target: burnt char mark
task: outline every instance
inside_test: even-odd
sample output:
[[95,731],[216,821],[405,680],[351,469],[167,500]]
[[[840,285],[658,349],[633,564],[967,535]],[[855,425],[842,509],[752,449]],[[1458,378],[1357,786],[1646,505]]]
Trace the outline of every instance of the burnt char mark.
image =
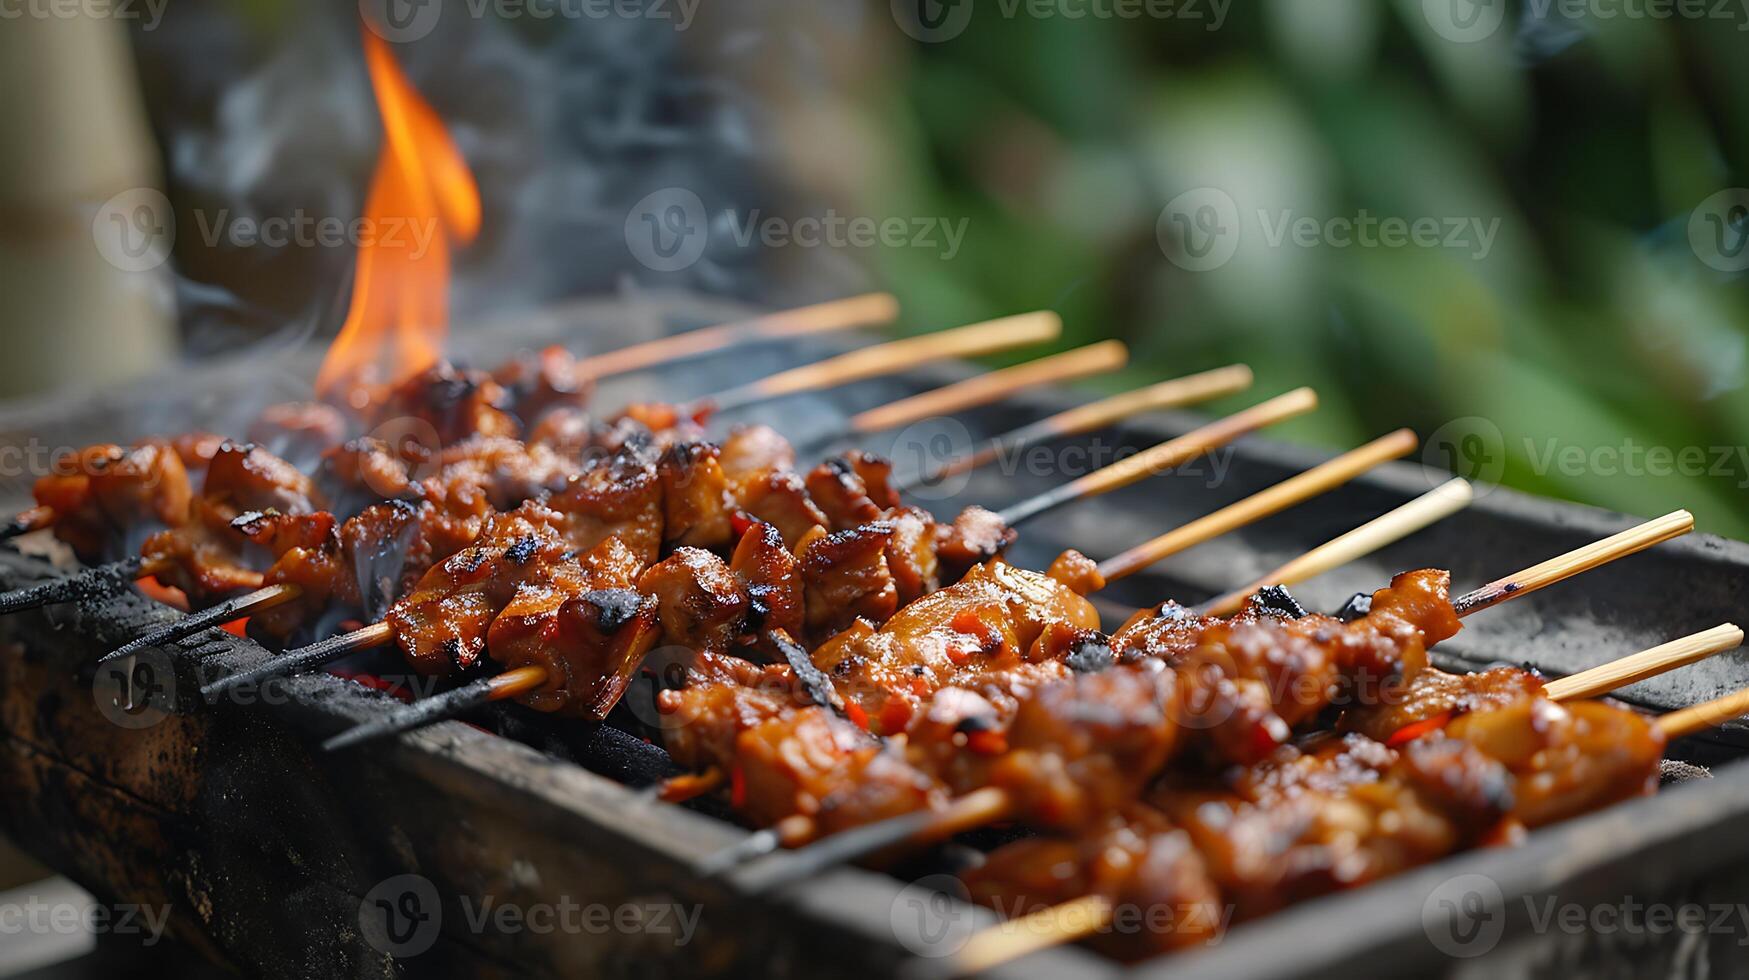
[[530,534],[517,539],[506,552],[506,559],[518,566],[524,565],[533,557],[537,550],[540,542],[537,536]]
[[1077,673],[1090,673],[1102,671],[1112,666],[1117,661],[1108,639],[1104,634],[1091,630],[1083,633],[1073,641],[1065,658],[1065,664]]
[[604,634],[616,632],[636,617],[644,598],[642,594],[633,589],[604,589],[588,591],[582,598],[600,611],[599,627]]
[[459,639],[455,637],[448,637],[442,641],[442,648],[445,656],[456,670],[464,670],[468,666],[464,659],[464,652]]
[[958,722],[953,729],[957,732],[970,735],[980,732],[992,730],[998,727],[994,719],[985,715],[969,715]]
[[453,560],[455,569],[464,575],[470,575],[478,571],[488,560],[488,555],[485,549],[478,547],[471,547],[457,554]]
[[758,584],[747,587],[749,602],[746,623],[746,627],[749,632],[758,632],[764,629],[772,613],[772,608],[769,598],[776,590],[770,585]]
[[1369,614],[1372,602],[1372,594],[1365,592],[1357,592],[1348,599],[1334,613],[1334,617],[1344,622],[1353,622]]
[[1288,591],[1285,587],[1277,585],[1263,588],[1253,595],[1249,601],[1251,606],[1261,612],[1288,619],[1298,619],[1307,616],[1308,612]]

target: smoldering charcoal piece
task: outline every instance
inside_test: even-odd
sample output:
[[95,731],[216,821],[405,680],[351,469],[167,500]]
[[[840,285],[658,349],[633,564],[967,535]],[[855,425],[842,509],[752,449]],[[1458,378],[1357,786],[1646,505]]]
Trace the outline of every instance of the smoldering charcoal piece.
[[1366,592],[1357,592],[1348,598],[1334,613],[1334,617],[1344,622],[1352,622],[1365,616],[1371,611],[1372,593]]
[[1299,619],[1308,615],[1307,611],[1284,586],[1275,585],[1259,589],[1248,602],[1255,608],[1266,613],[1289,619]]

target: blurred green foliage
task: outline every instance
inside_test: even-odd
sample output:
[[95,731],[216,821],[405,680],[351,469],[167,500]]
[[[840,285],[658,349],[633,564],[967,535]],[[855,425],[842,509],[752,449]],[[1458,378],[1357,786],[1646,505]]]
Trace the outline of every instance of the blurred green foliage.
[[[1318,388],[1324,407],[1279,434],[1339,448],[1405,424],[1438,438],[1424,458],[1525,489],[1647,516],[1689,506],[1707,531],[1749,538],[1749,395],[1743,387],[1749,323],[1743,278],[1702,263],[1690,238],[1698,205],[1749,180],[1749,11],[1727,19],[1606,17],[1621,4],[1596,0],[1576,19],[1571,5],[1515,4],[1492,36],[1460,44],[1431,28],[1436,0],[1282,0],[1232,5],[1214,31],[1208,1],[1177,5],[1206,19],[1008,16],[1002,0],[979,0],[969,25],[953,39],[907,47],[895,81],[872,96],[895,166],[875,213],[969,217],[966,245],[951,261],[919,248],[883,252],[881,277],[899,291],[914,324],[943,324],[1047,305],[1063,312],[1073,345],[1115,334],[1133,345],[1133,367],[1103,382],[1114,389],[1235,360],[1254,366],[1258,387],[1225,409],[1304,383]],[[1496,229],[1488,249],[1444,247],[1271,243],[1269,229],[1284,218],[1365,215],[1468,220]],[[1218,187],[1237,204],[1240,238],[1231,261],[1196,272],[1168,259],[1183,243],[1155,233],[1163,208],[1180,193]],[[1749,234],[1738,212],[1718,232]]]

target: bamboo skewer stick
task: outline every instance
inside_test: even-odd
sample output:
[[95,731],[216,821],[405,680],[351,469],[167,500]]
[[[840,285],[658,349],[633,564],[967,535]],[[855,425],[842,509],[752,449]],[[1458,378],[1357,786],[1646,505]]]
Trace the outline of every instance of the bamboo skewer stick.
[[323,751],[334,751],[364,742],[412,730],[432,722],[443,720],[488,703],[510,699],[535,690],[546,684],[549,676],[546,668],[535,665],[510,670],[474,681],[441,694],[416,701],[373,721],[350,728],[322,743]]
[[1741,646],[1745,632],[1734,624],[1727,623],[1549,682],[1544,688],[1544,694],[1556,701],[1575,700],[1596,697],[1637,682]]
[[1099,572],[1108,581],[1122,578],[1180,551],[1261,519],[1348,482],[1382,463],[1408,454],[1418,446],[1418,438],[1411,430],[1402,429],[1369,443],[1204,517],[1175,528],[1099,564]]
[[1101,895],[1091,894],[1023,915],[974,933],[952,959],[949,972],[955,977],[979,973],[1043,950],[1063,945],[1093,936],[1110,924],[1115,910],[1109,899]]
[[1227,616],[1239,611],[1250,596],[1263,588],[1273,585],[1285,586],[1299,583],[1355,561],[1465,508],[1473,500],[1473,488],[1465,479],[1456,478],[1389,512],[1295,558],[1240,588],[1199,605],[1196,610],[1200,616]]
[[1005,522],[1011,525],[1073,501],[1110,492],[1169,469],[1263,427],[1312,410],[1318,403],[1313,389],[1303,387],[1281,395],[1162,443],[999,512]]
[[13,519],[0,528],[0,542],[48,527],[54,522],[55,514],[52,508],[45,506],[35,506],[21,512]]
[[1246,365],[1232,365],[1166,381],[1072,408],[990,439],[974,451],[947,461],[932,469],[920,472],[896,484],[902,492],[969,472],[1039,442],[1091,432],[1144,412],[1186,405],[1237,393],[1250,387],[1254,375]]
[[1024,389],[1100,374],[1123,367],[1128,361],[1128,349],[1121,341],[1109,340],[979,375],[859,413],[851,418],[848,428],[851,433],[866,434],[899,428],[932,417],[948,415],[994,402]]
[[1749,688],[1664,715],[1657,720],[1657,726],[1668,740],[1697,734],[1739,718],[1749,712]]
[[323,666],[356,652],[386,645],[394,640],[393,628],[386,622],[378,622],[274,657],[255,667],[214,681],[204,686],[201,691],[202,696],[210,701],[244,685],[258,684],[274,677],[293,674]]
[[191,614],[134,639],[101,657],[97,664],[105,664],[128,657],[148,649],[171,643],[208,628],[215,627],[294,601],[304,593],[296,584],[275,584],[263,587],[253,592],[226,600],[201,611]]
[[162,567],[139,556],[86,569],[67,577],[11,591],[0,596],[0,616],[52,604],[88,601],[112,595],[124,590],[136,580],[163,571]]
[[1516,595],[1533,592],[1614,560],[1690,532],[1694,526],[1694,517],[1687,510],[1678,510],[1516,573],[1491,582],[1453,601],[1457,614],[1463,616],[1489,607]]
[[722,412],[789,395],[843,385],[908,369],[920,363],[986,354],[1056,339],[1063,329],[1059,315],[1049,311],[1037,311],[888,342],[857,350],[775,374],[699,401]]
[[796,337],[888,323],[898,318],[898,301],[889,293],[877,292],[769,314],[744,321],[707,327],[582,358],[576,363],[580,376],[593,378],[626,373],[752,341]]

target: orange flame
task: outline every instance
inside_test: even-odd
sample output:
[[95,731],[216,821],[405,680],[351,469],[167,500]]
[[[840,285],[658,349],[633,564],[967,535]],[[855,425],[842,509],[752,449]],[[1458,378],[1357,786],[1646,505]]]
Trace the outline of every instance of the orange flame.
[[452,243],[469,243],[478,234],[482,209],[474,179],[433,109],[418,94],[399,69],[385,41],[366,28],[363,32],[365,58],[386,136],[370,183],[358,245],[354,284],[348,314],[317,375],[316,390],[325,397],[372,381],[396,382],[431,367],[441,357],[447,325]]

